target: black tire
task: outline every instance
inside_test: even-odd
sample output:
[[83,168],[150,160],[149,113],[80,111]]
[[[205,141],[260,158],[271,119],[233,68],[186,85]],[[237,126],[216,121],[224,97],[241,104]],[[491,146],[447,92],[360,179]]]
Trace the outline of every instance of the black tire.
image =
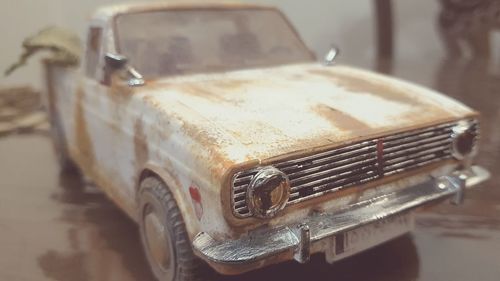
[[[140,214],[139,221],[141,239],[145,253],[154,275],[160,281],[185,281],[208,280],[211,273],[207,265],[193,254],[191,243],[188,237],[184,222],[175,200],[165,184],[156,177],[147,177],[141,183],[139,197]],[[151,227],[152,225],[159,226],[158,221],[161,225],[161,231],[155,231],[156,227]],[[158,245],[158,237],[161,237],[160,242],[163,245]],[[167,251],[170,258],[165,257]]]

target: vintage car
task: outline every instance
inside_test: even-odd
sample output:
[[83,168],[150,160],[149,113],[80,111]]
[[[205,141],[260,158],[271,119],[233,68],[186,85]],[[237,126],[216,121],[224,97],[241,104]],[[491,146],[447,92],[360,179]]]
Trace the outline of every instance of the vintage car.
[[144,249],[155,276],[160,280],[197,280],[210,267],[223,274],[237,274],[287,260],[307,262],[311,254],[324,253],[328,262],[336,261],[404,234],[412,229],[412,212],[417,208],[450,199],[455,204],[461,203],[466,188],[478,185],[488,177],[487,171],[470,163],[478,147],[478,113],[451,98],[419,86],[372,72],[330,63],[334,53],[329,54],[329,63],[319,63],[284,16],[276,8],[242,4],[178,4],[159,3],[116,6],[99,9],[90,22],[81,67],[71,67],[52,61],[45,62],[48,86],[47,104],[61,163],[66,167],[75,167],[92,180],[124,211],[139,224]]

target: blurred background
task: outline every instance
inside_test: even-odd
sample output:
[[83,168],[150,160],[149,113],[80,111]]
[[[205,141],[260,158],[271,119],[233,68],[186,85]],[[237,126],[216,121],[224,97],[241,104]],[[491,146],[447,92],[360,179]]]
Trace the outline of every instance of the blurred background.
[[[482,131],[481,148],[477,162],[492,171],[492,179],[469,193],[464,206],[457,208],[445,204],[419,213],[416,232],[331,266],[325,263],[321,256],[314,256],[310,264],[300,265],[292,262],[267,268],[238,277],[219,277],[223,280],[268,280],[272,278],[330,280],[500,280],[500,192],[498,188],[500,159],[500,0],[374,0],[370,1],[312,0],[307,1],[291,0],[247,1],[278,6],[290,19],[311,49],[321,58],[333,43],[341,49],[340,63],[352,65],[408,80],[435,89],[464,102],[482,113],[481,126]],[[136,226],[91,184],[74,175],[60,174],[37,95],[44,87],[40,65],[36,58],[9,77],[0,80],[0,280],[152,280],[140,244]],[[2,0],[0,11],[1,41],[0,68],[3,72],[21,54],[21,41],[49,24],[68,28],[83,36],[88,18],[95,7],[122,1],[100,0],[75,1],[71,0]],[[14,121],[13,116],[22,116]]]
[[[440,1],[434,0],[418,1],[406,0],[390,1],[386,0],[374,1],[311,0],[306,2],[298,0],[245,0],[241,2],[259,3],[276,6],[283,10],[298,30],[309,47],[321,57],[334,44],[342,49],[341,62],[368,68],[374,67],[377,57],[378,39],[392,41],[394,51],[384,50],[384,54],[393,54],[397,61],[396,70],[404,74],[412,70],[406,70],[404,66],[415,63],[428,74],[420,78],[429,80],[445,54],[442,47],[443,43],[438,33],[436,24],[441,11]],[[0,12],[0,23],[2,27],[2,51],[0,55],[0,67],[5,68],[14,61],[21,52],[20,45],[23,39],[46,26],[53,25],[65,27],[74,31],[84,38],[87,19],[98,6],[124,2],[117,0],[88,0],[84,1],[56,0],[35,1],[27,0],[3,0],[4,5]],[[32,84],[37,88],[42,87],[39,63],[31,63],[28,67],[21,69],[10,77],[2,79],[2,85]],[[500,42],[500,36],[496,33],[492,33],[492,41]],[[379,24],[383,25],[385,29],[381,35],[378,31]],[[495,49],[491,56],[500,57],[499,50]],[[475,0],[468,1],[449,1],[452,2],[482,2]],[[388,48],[390,42],[386,42],[384,47]]]

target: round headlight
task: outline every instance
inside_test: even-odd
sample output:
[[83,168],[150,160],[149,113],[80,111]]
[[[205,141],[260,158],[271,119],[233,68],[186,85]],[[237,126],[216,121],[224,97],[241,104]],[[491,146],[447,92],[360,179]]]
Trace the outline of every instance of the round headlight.
[[253,215],[262,218],[269,218],[274,216],[279,211],[283,209],[288,201],[290,193],[290,183],[288,177],[281,171],[273,167],[264,167],[257,173],[250,183],[247,195],[247,204]]
[[477,133],[474,129],[473,125],[469,122],[461,122],[453,128],[452,133],[452,152],[453,156],[457,159],[462,160],[470,156],[474,153],[475,144],[476,136],[477,138]]

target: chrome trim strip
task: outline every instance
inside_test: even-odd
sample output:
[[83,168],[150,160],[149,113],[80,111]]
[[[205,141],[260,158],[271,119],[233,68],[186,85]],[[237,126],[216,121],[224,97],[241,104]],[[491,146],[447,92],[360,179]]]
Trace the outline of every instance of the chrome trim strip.
[[307,168],[293,173],[289,173],[289,177],[295,179],[302,179],[302,178],[312,174],[316,174],[316,172],[321,172],[322,170],[327,169],[326,171],[338,169],[339,168],[355,166],[357,164],[368,162],[376,160],[376,156],[375,152],[370,152],[370,153],[359,156],[355,158],[350,158],[315,166],[311,168]]
[[281,169],[285,168],[282,166],[285,166],[295,164],[313,159],[330,156],[332,154],[337,155],[341,153],[345,153],[354,150],[358,151],[359,147],[363,147],[371,144],[372,145],[377,145],[375,144],[377,143],[372,140],[368,141],[363,141],[365,142],[351,144],[343,147],[328,151],[307,156],[292,160],[290,160],[276,164],[277,168]]
[[238,270],[238,266],[242,266],[239,270],[246,271],[262,266],[268,260],[272,262],[272,256],[284,254],[289,259],[293,258],[300,262],[308,260],[310,245],[321,240],[388,217],[404,213],[428,203],[447,198],[453,198],[453,203],[460,203],[465,187],[470,188],[475,186],[489,178],[489,173],[481,167],[473,166],[470,170],[458,171],[439,178],[430,178],[425,182],[390,193],[383,196],[366,200],[334,212],[315,213],[297,223],[275,228],[258,229],[236,240],[223,239],[219,240],[212,238],[209,234],[201,232],[196,236],[192,242],[195,254],[215,267],[231,270]]

